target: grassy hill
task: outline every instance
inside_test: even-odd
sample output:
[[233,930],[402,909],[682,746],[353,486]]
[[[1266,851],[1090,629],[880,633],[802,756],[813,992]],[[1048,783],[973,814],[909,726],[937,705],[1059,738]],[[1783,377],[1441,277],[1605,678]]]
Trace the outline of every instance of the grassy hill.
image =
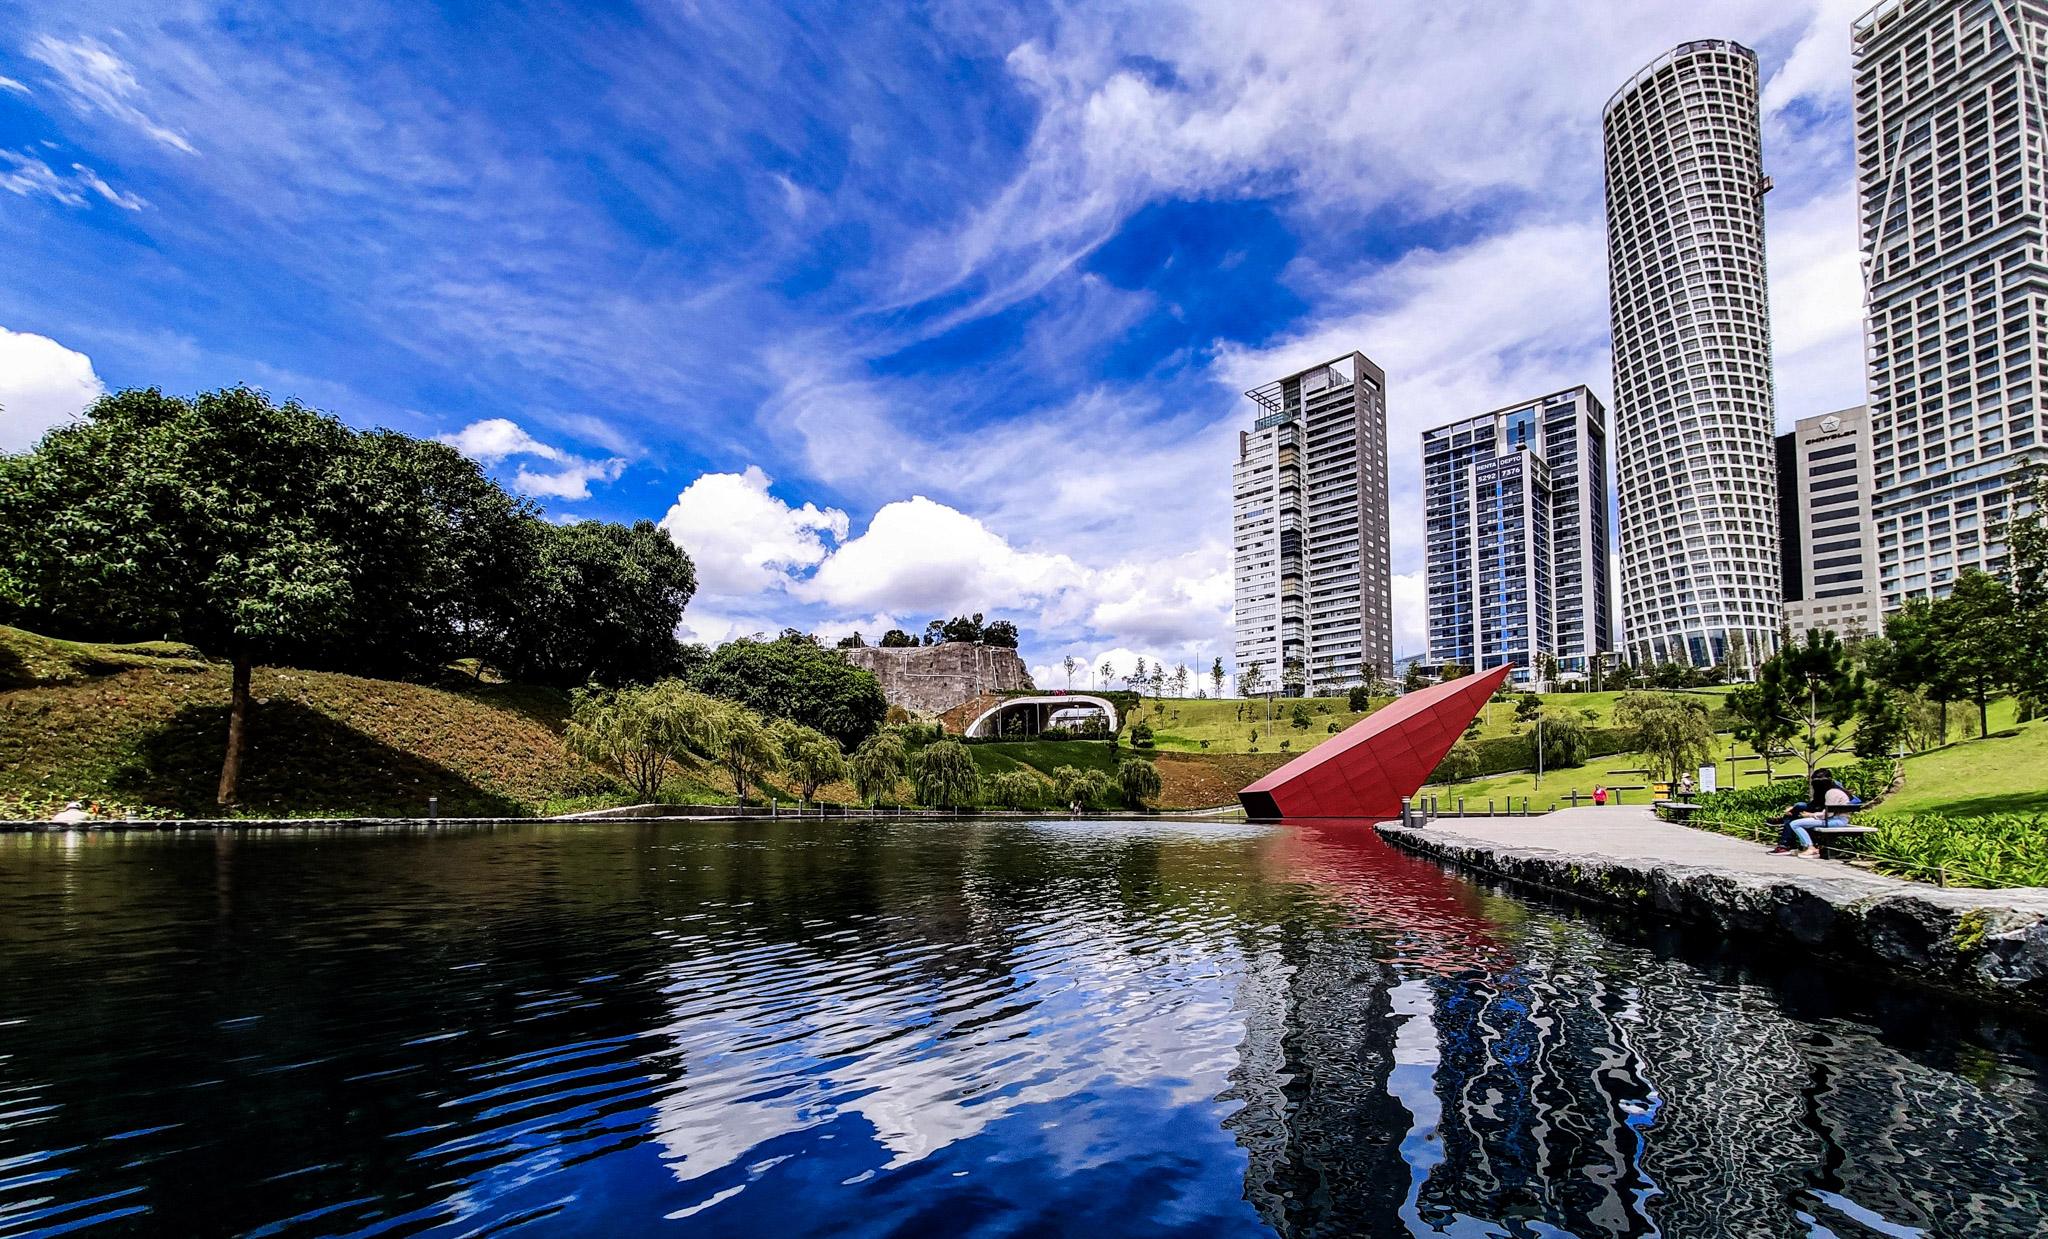
[[[606,774],[567,754],[560,738],[569,702],[555,690],[468,682],[459,677],[431,686],[303,670],[261,668],[254,676],[250,752],[242,783],[245,814],[266,816],[409,815],[424,813],[431,796],[445,815],[527,815],[619,801],[623,791]],[[93,645],[59,641],[0,626],[0,815],[45,816],[71,797],[146,816],[212,815],[226,726],[229,670],[175,644]],[[708,771],[686,772],[682,789],[715,798]]]

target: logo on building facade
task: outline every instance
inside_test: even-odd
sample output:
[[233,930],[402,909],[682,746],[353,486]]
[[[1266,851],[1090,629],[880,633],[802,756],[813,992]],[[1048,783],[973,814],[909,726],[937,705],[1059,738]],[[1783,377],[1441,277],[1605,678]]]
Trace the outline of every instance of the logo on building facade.
[[1831,414],[1822,418],[1819,423],[1819,429],[1824,433],[1833,433],[1841,428],[1841,419],[1837,416]]

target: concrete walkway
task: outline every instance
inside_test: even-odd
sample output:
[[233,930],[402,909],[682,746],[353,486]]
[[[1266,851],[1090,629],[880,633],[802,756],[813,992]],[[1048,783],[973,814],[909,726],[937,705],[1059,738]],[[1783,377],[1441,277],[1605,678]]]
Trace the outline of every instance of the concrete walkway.
[[1423,828],[1432,836],[1457,838],[1479,846],[1544,849],[1635,866],[1654,865],[1700,867],[1761,878],[1818,879],[1838,889],[1869,895],[1928,890],[1928,885],[1873,872],[1833,860],[1801,859],[1793,855],[1772,855],[1766,845],[1711,831],[1659,820],[1649,806],[1589,806],[1524,817],[1437,818]]
[[1530,817],[1438,818],[1423,826],[1380,825],[1381,836],[1402,849],[1520,884],[1604,905],[1627,907],[1744,936],[1867,963],[1951,991],[2048,1012],[2048,888],[1985,890],[1944,888],[1875,873],[1835,861],[1773,856],[1763,844],[1658,820],[1647,807],[1574,808]]

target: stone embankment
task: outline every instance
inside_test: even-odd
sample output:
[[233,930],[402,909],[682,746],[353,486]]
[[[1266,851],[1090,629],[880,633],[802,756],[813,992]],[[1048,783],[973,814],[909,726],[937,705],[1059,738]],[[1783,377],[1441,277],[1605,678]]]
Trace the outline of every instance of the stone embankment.
[[876,675],[887,703],[918,713],[938,715],[984,695],[1033,689],[1032,678],[1016,650],[965,642],[951,642],[938,645],[896,648],[865,647],[837,650],[847,661]]
[[1604,905],[1622,907],[1867,966],[1970,997],[2048,1013],[2048,889],[1988,890],[1937,888],[1833,862],[1774,856],[1757,844],[1654,819],[1647,809],[1573,809],[1529,818],[1438,819],[1426,826],[1380,825],[1381,836],[1405,850],[1524,886]]

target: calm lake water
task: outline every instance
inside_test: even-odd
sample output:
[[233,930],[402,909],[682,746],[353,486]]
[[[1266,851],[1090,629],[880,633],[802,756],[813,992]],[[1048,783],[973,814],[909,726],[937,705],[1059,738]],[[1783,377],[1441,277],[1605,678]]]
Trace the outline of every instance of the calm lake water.
[[0,837],[0,1234],[218,1235],[1152,1235],[2017,1235],[2048,1230],[2048,1098],[2039,1033],[1853,976],[1499,895],[1394,852],[1359,828],[1051,822],[536,826],[409,832]]

